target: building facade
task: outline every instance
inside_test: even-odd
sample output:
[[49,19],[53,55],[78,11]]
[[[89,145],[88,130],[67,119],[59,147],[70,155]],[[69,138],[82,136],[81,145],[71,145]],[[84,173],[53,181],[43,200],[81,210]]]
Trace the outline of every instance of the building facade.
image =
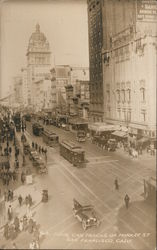
[[157,63],[156,58],[157,52],[156,48],[157,44],[157,31],[156,27],[157,19],[157,1],[126,1],[122,0],[112,1],[106,0],[102,6],[103,20],[103,32],[104,36],[103,41],[102,57],[103,61],[103,74],[104,108],[104,120],[109,123],[114,124],[120,124],[128,127],[129,133],[141,136],[155,137],[156,131],[156,69]]
[[104,117],[103,100],[104,102],[103,91],[103,84],[102,63],[102,54],[101,56],[102,48],[103,37],[102,20],[102,7],[103,1],[99,0],[88,0],[88,16],[89,38],[89,52],[90,82],[90,86],[89,84],[90,92],[90,115],[91,121],[103,121]]
[[36,96],[34,96],[32,89],[36,89],[36,87],[32,85],[37,85],[38,82],[40,82],[39,86],[41,86],[41,82],[44,83],[45,80],[49,80],[51,83],[51,75],[50,71],[51,67],[51,55],[49,43],[47,39],[44,34],[40,31],[40,27],[37,23],[35,32],[33,32],[29,40],[29,42],[26,57],[27,55],[27,71],[28,91],[28,97],[30,93],[30,103],[32,107],[36,108],[36,99],[35,101]]
[[[96,99],[101,100],[101,95],[99,95],[96,78],[98,71],[98,57],[97,53],[99,45],[102,41],[101,51],[102,69],[99,74],[101,85],[101,89],[103,93],[102,115],[105,122],[112,124],[119,124],[128,128],[130,133],[137,135],[144,136],[155,137],[156,131],[156,72],[157,62],[156,58],[157,52],[157,31],[156,27],[157,21],[157,2],[154,0],[137,0],[133,1],[127,0],[108,0],[96,1],[88,0],[88,7],[89,32],[90,86],[90,110],[93,121],[99,121],[93,111],[97,105],[93,106],[93,99],[96,104]],[[101,22],[100,26],[101,28],[99,32],[98,26],[97,22]],[[95,30],[97,26],[97,32]]]

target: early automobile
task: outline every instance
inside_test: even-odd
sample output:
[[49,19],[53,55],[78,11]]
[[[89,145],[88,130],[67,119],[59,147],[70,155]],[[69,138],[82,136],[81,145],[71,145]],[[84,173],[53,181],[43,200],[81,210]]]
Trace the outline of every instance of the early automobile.
[[91,205],[87,205],[83,206],[75,199],[73,199],[73,211],[74,217],[78,219],[81,222],[83,230],[85,230],[90,227],[94,226],[98,226],[97,227],[100,225],[100,221],[97,217],[93,206]]

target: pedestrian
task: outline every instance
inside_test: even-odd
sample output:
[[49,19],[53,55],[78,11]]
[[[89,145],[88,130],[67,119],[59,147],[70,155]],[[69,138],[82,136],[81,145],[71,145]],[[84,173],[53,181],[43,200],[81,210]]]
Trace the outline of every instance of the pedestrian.
[[15,245],[17,244],[13,242],[12,250],[13,249],[18,249],[17,245]]
[[117,177],[114,182],[115,186],[115,189],[118,190],[119,190],[119,185]]
[[24,184],[26,177],[25,178],[25,174],[22,170],[21,176],[21,180],[22,184]]
[[21,195],[19,195],[18,199],[20,207],[22,204],[23,199]]
[[12,206],[10,205],[9,204],[8,213],[8,220],[11,221],[13,216]]
[[14,195],[14,194],[13,190],[10,190],[10,200],[13,201]]
[[28,216],[24,215],[23,220],[23,230],[26,231],[27,229],[27,225],[28,227],[27,222],[27,217]]
[[25,164],[25,155],[23,153],[23,167]]
[[12,148],[10,147],[9,147],[9,152],[10,156],[12,152]]
[[31,207],[33,202],[32,203],[32,198],[30,194],[28,195],[28,199],[30,207]]
[[25,202],[26,206],[29,204],[29,200],[27,195],[25,198]]
[[33,225],[34,223],[32,218],[30,218],[28,224],[28,232],[31,233],[33,232]]
[[22,233],[23,229],[23,219],[20,219],[19,225],[19,229]]
[[7,222],[4,227],[4,236],[7,241],[9,238],[9,226]]
[[19,231],[19,218],[16,216],[14,220],[15,230],[18,234]]
[[34,142],[32,142],[32,148],[34,148]]
[[39,153],[41,153],[41,146],[39,146]]
[[10,226],[10,237],[13,241],[16,237],[17,235],[17,233],[15,229],[15,225],[13,222]]
[[46,147],[44,151],[45,155],[47,155],[47,149]]
[[129,206],[130,197],[126,194],[124,199],[127,210]]
[[4,200],[7,201],[8,201],[8,192],[6,191],[4,191]]

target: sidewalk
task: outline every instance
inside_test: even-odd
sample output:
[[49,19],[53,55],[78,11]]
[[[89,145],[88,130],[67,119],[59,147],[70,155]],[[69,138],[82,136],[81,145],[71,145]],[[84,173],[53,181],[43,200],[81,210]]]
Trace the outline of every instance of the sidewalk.
[[133,158],[133,157],[129,155],[130,154],[122,149],[124,148],[118,148],[115,153],[119,153],[117,154],[120,155],[123,157],[131,159],[136,159],[137,161],[141,161],[145,162],[147,160],[151,160],[155,162],[156,160],[156,155],[150,155],[150,153],[148,153],[145,151],[142,152],[142,155],[138,155],[138,156],[137,158]]

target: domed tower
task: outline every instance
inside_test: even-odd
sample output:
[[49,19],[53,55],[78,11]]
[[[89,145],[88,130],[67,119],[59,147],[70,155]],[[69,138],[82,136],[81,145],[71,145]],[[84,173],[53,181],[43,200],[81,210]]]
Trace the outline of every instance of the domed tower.
[[[50,63],[51,55],[49,43],[45,35],[40,31],[40,27],[37,23],[35,32],[33,32],[29,40],[26,57],[27,55],[27,76],[28,96],[28,103],[31,105],[36,106],[36,101],[37,89],[38,89],[40,93],[44,87],[45,89],[46,83],[47,81],[51,82],[50,80],[51,76],[50,72],[51,66],[51,61]],[[39,100],[39,95],[38,98]]]
[[27,64],[28,66],[33,65],[50,65],[50,55],[51,55],[49,43],[46,38],[44,34],[41,32],[40,31],[40,25],[38,24],[37,23],[35,32],[33,32],[29,40],[29,42],[27,52]]

